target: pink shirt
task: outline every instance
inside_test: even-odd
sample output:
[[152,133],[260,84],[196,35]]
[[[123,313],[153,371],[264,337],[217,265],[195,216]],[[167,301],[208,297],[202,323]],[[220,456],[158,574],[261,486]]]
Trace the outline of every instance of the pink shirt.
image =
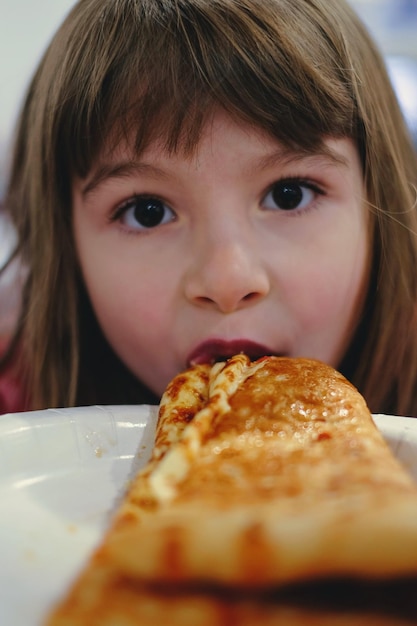
[[[20,412],[26,410],[30,410],[30,408],[24,386],[17,372],[17,369],[13,362],[4,371],[0,373],[0,414]],[[5,347],[5,343],[0,340],[0,354],[2,353]]]
[[24,393],[19,383],[14,377],[2,376],[0,379],[0,414],[20,412],[22,411],[29,410],[28,404],[24,401]]

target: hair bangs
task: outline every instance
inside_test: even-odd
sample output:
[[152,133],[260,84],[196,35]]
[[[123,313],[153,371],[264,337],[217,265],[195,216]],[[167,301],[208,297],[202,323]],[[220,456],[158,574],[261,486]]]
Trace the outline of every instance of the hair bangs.
[[[76,23],[68,42],[74,49],[66,55],[71,66],[66,68],[66,92],[61,109],[59,152],[65,168],[84,178],[102,150],[111,150],[121,141],[127,141],[138,154],[153,140],[161,141],[169,151],[183,150],[190,153],[197,144],[203,127],[215,109],[219,107],[238,119],[261,128],[288,146],[312,151],[319,146],[324,136],[356,136],[359,125],[350,74],[336,44],[322,36],[323,24],[318,24],[311,3],[265,0],[254,2],[239,2],[180,0],[168,3],[151,0],[136,2],[100,2],[103,11],[96,27],[84,15],[82,27],[74,36]],[[291,19],[291,37],[286,26]],[[304,13],[311,12],[307,22]],[[85,86],[80,95],[79,85]]]

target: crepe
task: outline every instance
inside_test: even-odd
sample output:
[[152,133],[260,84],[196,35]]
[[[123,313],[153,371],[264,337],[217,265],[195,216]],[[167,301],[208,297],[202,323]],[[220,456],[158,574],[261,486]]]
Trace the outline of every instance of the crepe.
[[[323,363],[306,359],[267,357],[251,362],[245,355],[237,355],[224,363],[196,366],[172,380],[162,399],[153,456],[147,466],[136,476],[105,537],[77,581],[47,622],[48,626],[114,626],[149,625],[283,624],[291,626],[314,624],[388,626],[416,623],[417,537],[417,486],[397,461],[374,424],[363,397],[342,375]],[[392,606],[387,602],[386,586],[397,589]],[[398,584],[403,595],[403,614],[398,605]]]

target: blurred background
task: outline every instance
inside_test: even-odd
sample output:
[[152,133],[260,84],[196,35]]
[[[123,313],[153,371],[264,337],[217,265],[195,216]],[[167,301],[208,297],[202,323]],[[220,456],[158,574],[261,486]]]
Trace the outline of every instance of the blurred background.
[[[52,34],[70,8],[74,4],[74,0],[42,0],[38,2],[34,0],[0,0],[0,268],[4,266],[14,246],[14,231],[2,215],[1,206],[8,169],[10,149],[14,126],[27,84]],[[20,303],[20,283],[24,273],[18,263],[14,262],[1,274],[0,289],[0,351],[4,347],[6,340],[14,328]]]
[[[65,15],[74,4],[74,0],[43,0],[39,3],[32,0],[0,0],[0,201],[3,193],[8,164],[9,147],[16,118],[28,80],[54,31]],[[417,145],[417,0],[350,0],[370,29],[386,58],[396,90]]]

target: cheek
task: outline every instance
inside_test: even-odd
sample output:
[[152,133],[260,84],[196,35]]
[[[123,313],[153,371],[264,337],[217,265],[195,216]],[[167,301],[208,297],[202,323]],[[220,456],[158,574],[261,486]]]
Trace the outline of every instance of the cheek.
[[167,353],[171,353],[172,307],[167,301],[165,291],[152,289],[149,285],[136,282],[134,287],[126,281],[113,282],[113,290],[108,282],[104,289],[98,290],[96,284],[90,291],[90,297],[99,324],[107,340],[120,359],[140,380],[157,394],[161,393],[174,373],[170,359],[167,359]]
[[172,282],[165,279],[166,274],[158,265],[158,257],[153,257],[150,263],[148,255],[139,255],[135,243],[127,240],[122,247],[117,237],[109,238],[105,246],[99,237],[86,239],[78,236],[78,252],[85,285],[98,321],[106,335],[113,341],[128,343],[140,335],[144,335],[145,340],[153,329],[162,325],[168,308],[169,289]]
[[113,267],[103,277],[103,273],[96,272],[86,276],[87,288],[97,316],[101,324],[106,327],[116,327],[119,334],[131,335],[133,331],[137,333],[139,329],[148,329],[143,331],[145,335],[162,324],[168,308],[168,289],[162,280],[154,280],[149,275],[141,277],[140,273],[128,271],[122,266],[119,271]]
[[303,287],[299,292],[302,309],[311,311],[313,316],[321,320],[336,313],[341,313],[343,318],[343,312],[351,308],[362,290],[363,267],[354,267],[336,263],[331,265],[321,266],[314,271],[310,271],[306,274]]
[[328,329],[327,335],[335,342],[342,341],[354,326],[364,299],[369,275],[368,243],[365,228],[361,231],[357,230],[353,239],[340,237],[331,242],[323,242],[320,251],[306,255],[305,262],[299,264],[298,271],[293,273],[293,280],[287,283],[294,315],[307,331],[320,331],[324,335]]

